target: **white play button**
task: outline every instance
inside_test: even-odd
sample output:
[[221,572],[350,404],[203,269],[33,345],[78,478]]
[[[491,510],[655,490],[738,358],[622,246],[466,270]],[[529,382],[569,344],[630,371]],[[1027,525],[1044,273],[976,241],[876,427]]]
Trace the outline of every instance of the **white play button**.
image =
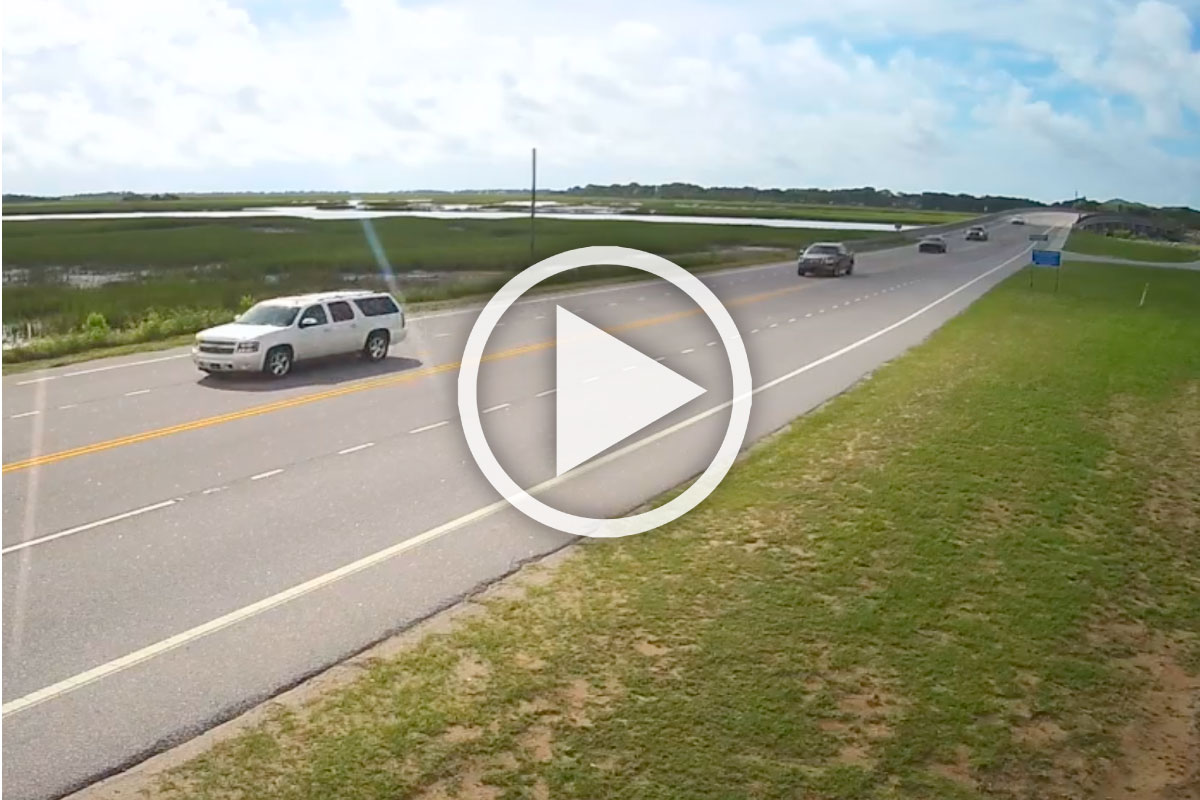
[[556,474],[560,476],[700,395],[706,390],[558,305],[556,319],[557,409]]
[[[472,326],[461,358],[458,380],[458,405],[464,438],[482,474],[501,498],[460,519],[474,521],[494,513],[507,503],[535,521],[567,534],[606,538],[626,536],[649,531],[680,517],[703,501],[730,470],[743,444],[754,394],[748,358],[735,322],[712,290],[692,274],[660,256],[622,247],[583,247],[550,257],[514,275],[484,306]],[[712,405],[668,426],[623,444],[644,427],[706,391],[566,311],[558,309],[556,474],[534,484],[519,485],[501,464],[487,439],[479,406],[479,379],[487,342],[503,316],[533,287],[564,272],[596,266],[631,268],[667,281],[694,301],[711,323],[728,357],[731,381],[729,399],[712,398]],[[594,492],[589,480],[609,480],[614,473],[605,470],[644,469],[648,462],[631,460],[636,453],[659,443],[680,447],[685,440],[678,435],[728,411],[726,430],[708,466],[679,492],[655,508],[625,516],[580,516],[552,506],[540,498],[550,490]],[[440,528],[438,535],[457,529],[457,523]]]

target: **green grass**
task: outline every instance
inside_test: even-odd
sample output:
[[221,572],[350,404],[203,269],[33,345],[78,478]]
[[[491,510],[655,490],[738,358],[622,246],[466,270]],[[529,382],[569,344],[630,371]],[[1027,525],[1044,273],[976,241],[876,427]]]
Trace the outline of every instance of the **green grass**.
[[1103,235],[1084,231],[1072,231],[1065,246],[1066,250],[1082,254],[1107,256],[1134,261],[1187,262],[1200,260],[1200,249],[1194,247],[1156,243]]
[[[177,200],[125,200],[104,198],[4,203],[5,215],[56,213],[223,210],[284,205],[309,205],[345,207],[350,199],[357,199],[375,207],[403,209],[416,201],[440,203],[475,204],[500,208],[502,203],[528,199],[528,193],[454,193],[433,192],[386,194],[321,193],[305,194],[240,194],[183,195]],[[628,199],[596,197],[540,192],[538,198],[571,205],[586,204],[636,206],[637,212],[676,215],[733,216],[913,224],[939,224],[967,219],[971,215],[931,210],[759,202],[743,201]]]
[[[3,375],[72,364],[95,359],[166,349],[190,343],[193,333],[206,327],[231,321],[236,313],[234,307],[211,309],[174,307],[163,313],[153,308],[124,327],[92,329],[85,323],[80,328],[37,338],[27,344],[4,351]],[[410,314],[486,299],[503,283],[503,277],[435,285],[404,293]],[[716,270],[768,263],[789,257],[789,251],[761,250],[738,257],[730,256],[711,262],[705,257],[676,257],[677,263],[690,264],[689,270],[697,275]],[[561,291],[565,283],[574,289],[625,281],[631,277],[626,270],[598,270],[585,273],[567,273],[560,279],[547,281],[529,293]],[[252,297],[244,295],[231,304],[241,310]]]
[[[939,225],[970,219],[973,215],[952,212],[912,209],[814,205],[808,204],[744,203],[727,201],[640,200],[635,202],[640,206],[639,213],[647,212],[691,216],[712,216],[802,219],[845,222],[896,223],[907,225]],[[607,201],[592,201],[599,203],[606,202],[612,204],[618,202],[611,199]]]
[[[31,348],[19,348],[33,352],[22,352],[16,357],[25,360],[5,360],[2,369],[4,375],[16,374],[85,362],[100,359],[146,352],[152,352],[189,345],[194,341],[194,331],[152,340],[108,344],[91,342],[76,345],[74,336],[54,337],[39,341]],[[6,359],[12,351],[5,351]]]
[[[172,798],[626,797],[647,798],[857,798],[1084,797],[1111,780],[1146,782],[1145,773],[1111,778],[1109,763],[1125,764],[1121,733],[1126,725],[1156,724],[1145,663],[1200,670],[1200,398],[1200,274],[1068,263],[1056,294],[1049,272],[1011,278],[909,354],[751,453],[700,508],[668,527],[630,539],[593,542],[519,597],[507,592],[481,599],[485,611],[400,653],[371,661],[358,677],[301,705],[277,705],[266,720],[155,780],[151,795]],[[1195,739],[1151,740],[1186,764]],[[1151,282],[1150,301],[1137,308],[1144,282]],[[1153,756],[1128,763],[1154,770]]]

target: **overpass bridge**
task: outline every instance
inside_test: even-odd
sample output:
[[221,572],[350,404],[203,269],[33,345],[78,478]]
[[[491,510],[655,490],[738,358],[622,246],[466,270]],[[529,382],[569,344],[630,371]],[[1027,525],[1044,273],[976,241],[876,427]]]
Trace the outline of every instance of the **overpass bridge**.
[[1082,213],[1074,226],[1077,229],[1098,233],[1109,233],[1113,231],[1129,231],[1137,235],[1152,238],[1176,240],[1182,238],[1182,227],[1172,221],[1146,216],[1108,212]]

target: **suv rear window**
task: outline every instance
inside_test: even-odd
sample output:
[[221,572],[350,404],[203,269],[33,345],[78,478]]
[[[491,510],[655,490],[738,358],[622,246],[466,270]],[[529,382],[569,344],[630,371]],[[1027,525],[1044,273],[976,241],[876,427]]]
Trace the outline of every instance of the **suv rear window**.
[[386,296],[376,296],[353,301],[364,315],[369,317],[397,313],[399,309],[391,298]]
[[334,322],[338,322],[350,320],[354,318],[354,313],[349,303],[342,301],[335,301],[328,304],[329,311]]
[[806,253],[808,255],[836,255],[840,253],[840,248],[835,245],[814,245],[809,247]]

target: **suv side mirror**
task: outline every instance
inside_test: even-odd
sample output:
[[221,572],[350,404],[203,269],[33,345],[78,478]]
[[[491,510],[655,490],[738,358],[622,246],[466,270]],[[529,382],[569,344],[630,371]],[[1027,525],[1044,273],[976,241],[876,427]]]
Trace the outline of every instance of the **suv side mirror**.
[[304,317],[300,322],[299,327],[304,328],[314,326],[318,324],[317,319],[312,317]]

